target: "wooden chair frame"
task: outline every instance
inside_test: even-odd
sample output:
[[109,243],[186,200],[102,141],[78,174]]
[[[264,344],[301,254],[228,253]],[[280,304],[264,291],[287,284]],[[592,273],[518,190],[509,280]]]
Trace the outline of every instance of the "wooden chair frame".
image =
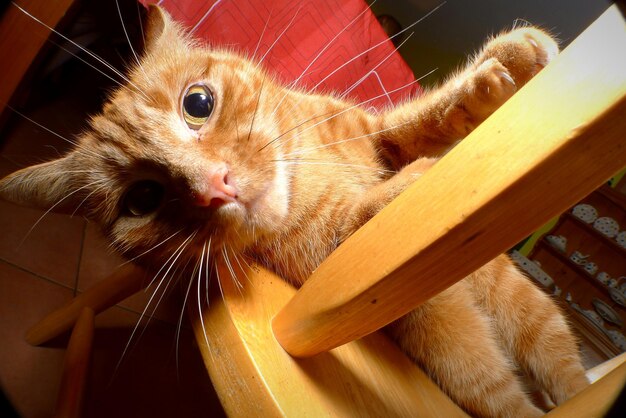
[[[626,165],[626,26],[618,7],[614,5],[526,86],[414,184],[337,249],[313,274],[303,287],[297,291],[271,273],[258,267],[237,267],[239,276],[249,279],[243,290],[223,279],[222,295],[212,298],[210,309],[190,308],[195,335],[209,373],[227,413],[232,416],[467,416],[448,398],[378,330],[469,274],[584,197]],[[33,345],[41,343],[71,328],[86,306],[96,314],[140,289],[142,276],[134,266],[129,266],[82,294],[35,326],[26,337]],[[620,356],[604,367],[605,376],[571,400],[550,412],[550,416],[580,417],[603,414],[626,381],[626,357]],[[229,277],[228,269],[220,265],[221,277]]]

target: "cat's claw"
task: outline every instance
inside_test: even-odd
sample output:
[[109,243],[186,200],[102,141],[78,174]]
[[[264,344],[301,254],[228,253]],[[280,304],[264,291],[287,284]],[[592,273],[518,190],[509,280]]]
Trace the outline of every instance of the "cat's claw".
[[559,51],[558,43],[552,37],[542,30],[534,27],[519,28],[497,37],[487,44],[478,61],[495,58],[505,66],[519,87],[523,85],[555,58]]
[[474,85],[473,87],[475,98],[469,98],[467,105],[472,104],[470,112],[475,119],[484,119],[513,95],[517,90],[517,84],[506,68],[497,59],[493,58],[482,63],[478,68],[472,81]]
[[460,80],[458,101],[446,114],[446,121],[462,136],[466,135],[489,116],[551,61],[558,53],[559,49],[555,40],[542,30],[532,27],[524,27],[498,36],[490,41]]
[[463,136],[469,134],[479,124],[489,116],[517,91],[517,84],[506,68],[495,57],[485,61],[472,71],[469,77],[464,78],[460,90],[459,102],[448,110],[445,121]]

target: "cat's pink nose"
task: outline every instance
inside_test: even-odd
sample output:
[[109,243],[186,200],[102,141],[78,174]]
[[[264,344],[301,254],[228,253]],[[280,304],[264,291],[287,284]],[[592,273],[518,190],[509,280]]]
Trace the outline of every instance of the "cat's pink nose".
[[195,194],[195,205],[203,207],[220,207],[226,203],[235,201],[237,194],[237,190],[231,179],[229,176],[229,170],[224,164],[210,171],[209,172],[206,178],[206,182],[201,192]]

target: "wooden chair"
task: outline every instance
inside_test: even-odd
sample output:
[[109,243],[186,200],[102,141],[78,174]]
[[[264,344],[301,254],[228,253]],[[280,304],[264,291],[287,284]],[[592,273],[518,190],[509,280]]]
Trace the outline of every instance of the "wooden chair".
[[50,27],[56,27],[63,18],[70,10],[75,0],[63,0],[51,2],[43,2],[36,0],[24,0],[19,2],[20,6],[27,9],[43,23],[46,27],[38,23],[16,7],[8,7],[0,19],[0,62],[2,62],[2,83],[0,83],[0,114],[2,113],[33,63],[51,33]]
[[[409,416],[414,417],[467,416],[378,330],[473,271],[581,199],[626,165],[626,25],[617,6],[613,6],[542,72],[412,186],[351,237],[322,264],[299,291],[260,267],[237,267],[239,277],[248,277],[243,290],[223,279],[223,295],[213,294],[209,309],[189,307],[195,335],[209,373],[225,409],[230,416]],[[28,333],[28,341],[37,345],[71,328],[85,306],[98,313],[138,290],[142,285],[136,266],[128,266],[48,316]],[[548,416],[575,417],[600,416],[608,409],[626,381],[626,357],[620,356],[590,373],[595,383],[571,400],[549,412]],[[225,266],[218,267],[221,277],[230,276]]]

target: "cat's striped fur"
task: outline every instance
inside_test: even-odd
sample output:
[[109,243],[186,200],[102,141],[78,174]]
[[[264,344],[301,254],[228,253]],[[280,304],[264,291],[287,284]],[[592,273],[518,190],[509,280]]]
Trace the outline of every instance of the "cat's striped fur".
[[[76,149],[64,158],[16,172],[0,182],[1,197],[27,205],[71,211],[79,210],[99,224],[117,248],[128,257],[149,266],[160,266],[175,254],[178,265],[195,265],[206,247],[214,260],[225,255],[255,259],[297,285],[340,243],[405,188],[416,177],[499,106],[557,53],[556,43],[535,27],[519,29],[492,39],[470,65],[437,90],[378,115],[340,99],[282,87],[256,63],[228,51],[210,50],[193,42],[161,9],[151,8],[143,65],[130,71],[131,84],[114,92],[100,114],[92,117],[91,128],[80,137]],[[462,408],[478,416],[539,416],[543,412],[531,403],[514,371],[518,365],[558,404],[588,385],[573,336],[555,304],[517,271],[506,256],[501,256],[387,328],[389,332]],[[187,126],[181,113],[181,100],[189,85],[203,82],[216,98],[211,115],[198,131]],[[158,209],[141,216],[130,215],[124,206],[126,192],[138,181],[148,179],[161,184],[166,194]],[[216,170],[224,170],[219,185],[236,191],[236,196],[212,205],[211,183]]]

